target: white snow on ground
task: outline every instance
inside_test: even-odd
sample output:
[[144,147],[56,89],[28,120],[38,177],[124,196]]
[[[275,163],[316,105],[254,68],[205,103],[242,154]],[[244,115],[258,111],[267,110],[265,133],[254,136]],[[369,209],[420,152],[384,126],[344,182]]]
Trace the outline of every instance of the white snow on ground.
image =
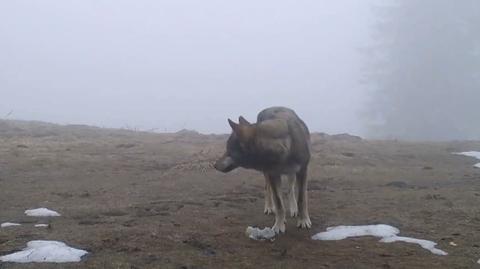
[[413,243],[419,244],[421,247],[428,250],[434,254],[439,255],[447,255],[448,253],[434,247],[438,244],[431,241],[406,237],[401,237],[396,235],[400,232],[397,228],[392,226],[383,224],[379,224],[377,225],[349,226],[343,226],[329,227],[326,232],[322,232],[317,234],[312,237],[313,240],[341,240],[349,237],[368,236],[381,237],[380,242],[388,243],[400,241],[402,242]]
[[473,157],[479,159],[480,159],[480,152],[476,151],[470,151],[466,152],[458,152],[453,154],[468,156],[469,157]]
[[381,224],[377,225],[351,226],[341,226],[331,227],[327,228],[327,232],[322,232],[317,234],[312,237],[312,239],[317,240],[340,240],[345,239],[349,237],[368,236],[368,235],[378,237],[389,237],[397,235],[400,231],[396,228],[388,225]]
[[256,240],[266,240],[271,239],[275,237],[275,233],[271,228],[267,227],[263,229],[256,228],[249,226],[246,230],[246,235],[250,238]]
[[44,241],[38,240],[36,241],[31,241],[27,243],[27,247],[21,251],[10,254],[4,256],[0,256],[0,261],[7,262],[25,263],[34,262],[47,262],[56,263],[75,262],[79,262],[82,256],[88,253],[86,251],[69,247],[64,243],[57,241]]
[[385,237],[380,240],[380,242],[388,243],[400,241],[401,242],[412,243],[420,245],[423,248],[428,250],[434,254],[439,255],[448,255],[448,253],[442,250],[436,248],[434,247],[438,244],[436,243],[428,240],[418,239],[414,238],[397,236],[392,236],[394,237]]
[[36,209],[26,210],[25,213],[27,216],[40,217],[51,217],[60,216],[60,214],[59,213],[52,210],[50,210],[46,208],[40,208]]
[[48,227],[48,224],[35,224],[34,227]]
[[0,227],[3,228],[9,227],[12,226],[19,226],[22,224],[7,222],[0,224]]
[[[462,152],[452,153],[458,155],[462,155],[475,158],[480,160],[480,152],[476,151],[470,151],[466,152]],[[480,168],[480,163],[476,164],[475,163],[474,167],[479,168]]]

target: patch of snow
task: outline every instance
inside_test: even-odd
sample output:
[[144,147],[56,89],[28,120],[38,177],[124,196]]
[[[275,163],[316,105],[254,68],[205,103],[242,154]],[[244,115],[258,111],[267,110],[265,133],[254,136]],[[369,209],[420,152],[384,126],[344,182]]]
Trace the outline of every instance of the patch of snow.
[[275,237],[275,233],[271,228],[267,227],[263,229],[256,228],[249,226],[246,230],[246,235],[250,238],[256,240],[267,240],[271,239]]
[[26,210],[25,213],[27,216],[40,217],[51,217],[60,216],[60,214],[58,212],[44,208],[40,208],[36,209]]
[[88,253],[86,251],[69,247],[65,243],[57,241],[48,241],[38,240],[36,241],[31,241],[27,243],[27,247],[21,251],[10,254],[4,256],[0,256],[0,261],[7,262],[25,263],[34,262],[48,262],[55,263],[78,262],[80,261],[82,256]]
[[19,226],[22,224],[16,223],[6,222],[1,224],[0,223],[0,227],[3,228],[9,227],[12,226]]
[[[469,151],[467,152],[459,152],[453,153],[453,154],[466,156],[475,158],[480,160],[480,152],[476,151]],[[475,163],[474,167],[479,168],[480,168],[480,163],[476,164]]]
[[448,253],[434,247],[438,244],[434,242],[426,240],[407,237],[396,236],[400,231],[396,228],[392,226],[383,224],[379,224],[377,225],[349,226],[343,226],[329,227],[326,232],[318,233],[311,238],[314,240],[342,240],[350,237],[369,236],[379,237],[381,238],[380,242],[388,243],[395,242],[399,241],[409,243],[414,243],[419,245],[423,248],[428,250],[434,254],[439,255],[447,255]]
[[317,234],[312,237],[312,239],[317,240],[341,240],[345,239],[349,237],[369,236],[382,237],[389,237],[397,235],[400,231],[396,228],[392,226],[383,224],[376,225],[352,226],[341,226],[331,227],[327,228],[327,232],[322,232]]
[[480,159],[480,152],[476,151],[470,151],[466,152],[458,152],[453,154],[462,155],[475,158]]
[[420,245],[423,248],[428,250],[434,254],[439,255],[448,255],[448,253],[442,250],[436,248],[434,247],[438,244],[437,243],[427,240],[412,238],[408,237],[395,236],[391,237],[385,237],[380,240],[380,242],[388,243],[401,241],[400,242],[412,243]]
[[35,224],[34,227],[47,227],[50,225],[46,224]]

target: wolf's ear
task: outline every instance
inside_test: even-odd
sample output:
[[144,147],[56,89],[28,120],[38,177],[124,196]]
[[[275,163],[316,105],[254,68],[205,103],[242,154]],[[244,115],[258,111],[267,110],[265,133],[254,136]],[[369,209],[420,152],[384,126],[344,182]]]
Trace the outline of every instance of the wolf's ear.
[[229,119],[228,118],[228,122],[231,127],[233,131],[237,132],[239,128],[239,125],[231,120]]
[[251,125],[250,122],[249,122],[242,116],[240,116],[239,119],[239,124],[242,125]]

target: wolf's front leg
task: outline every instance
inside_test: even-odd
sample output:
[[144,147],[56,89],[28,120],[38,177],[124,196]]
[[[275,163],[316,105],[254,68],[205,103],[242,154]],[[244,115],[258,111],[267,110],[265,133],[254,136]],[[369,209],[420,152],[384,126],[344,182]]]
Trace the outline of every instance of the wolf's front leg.
[[269,175],[265,174],[265,199],[264,214],[269,215],[273,213],[274,213],[273,199],[271,186],[269,180],[268,181],[268,176]]
[[275,210],[275,223],[272,229],[277,233],[284,233],[286,229],[286,224],[285,211],[282,198],[281,191],[281,175],[268,175],[267,178],[271,187],[271,191],[273,199],[273,202]]

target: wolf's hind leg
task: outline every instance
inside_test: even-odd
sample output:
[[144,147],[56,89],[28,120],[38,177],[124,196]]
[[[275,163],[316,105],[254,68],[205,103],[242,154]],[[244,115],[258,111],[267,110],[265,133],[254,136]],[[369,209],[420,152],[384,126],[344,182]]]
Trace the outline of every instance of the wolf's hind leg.
[[299,212],[298,213],[297,227],[302,228],[311,228],[312,223],[309,216],[308,207],[307,184],[307,166],[303,166],[297,174],[297,179],[296,183],[298,191],[298,200],[297,198]]
[[268,175],[266,173],[265,176],[265,199],[264,214],[269,215],[273,213],[274,213],[273,198],[272,193],[272,189],[270,183],[268,179]]
[[289,174],[288,177],[288,195],[290,216],[295,218],[298,214],[297,195],[296,189],[299,189],[295,187],[296,183],[296,175],[294,174]]
[[268,175],[267,178],[271,187],[271,191],[273,199],[273,202],[275,210],[275,223],[272,228],[275,233],[284,233],[286,229],[286,225],[285,210],[283,204],[281,189],[281,175]]

